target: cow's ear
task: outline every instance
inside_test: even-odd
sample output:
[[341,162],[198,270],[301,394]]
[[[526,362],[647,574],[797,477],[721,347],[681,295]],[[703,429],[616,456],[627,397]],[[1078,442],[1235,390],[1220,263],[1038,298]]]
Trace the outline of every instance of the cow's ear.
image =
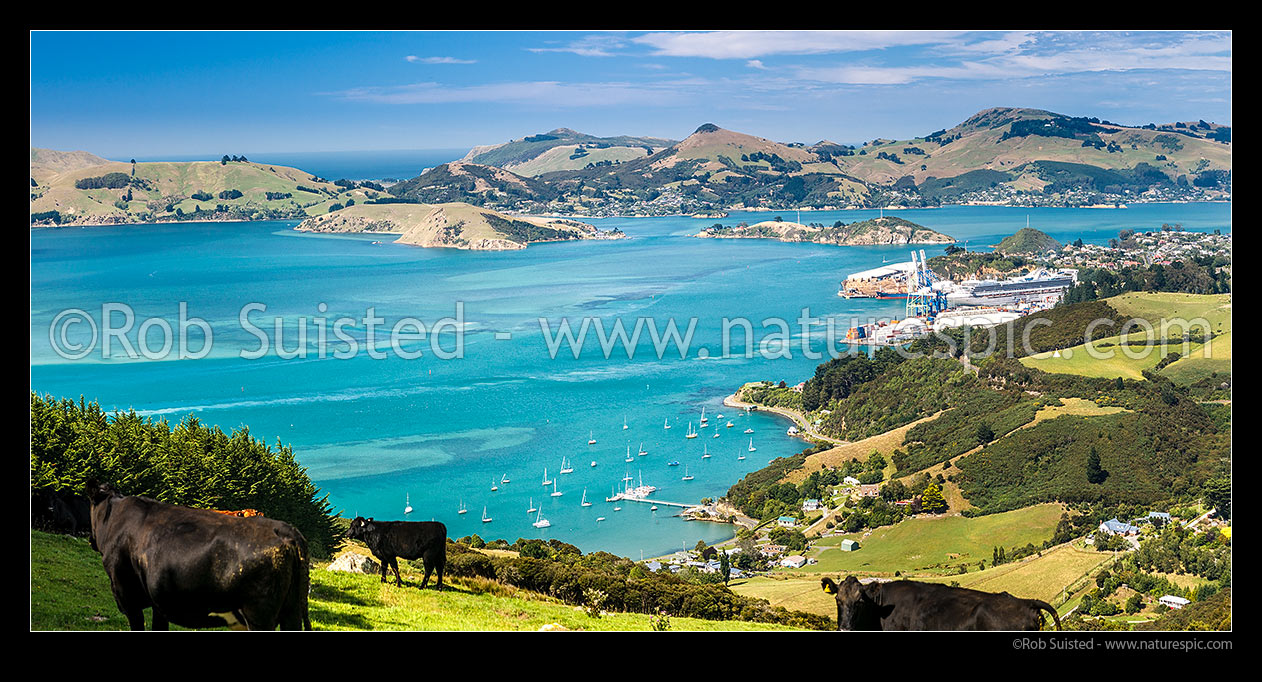
[[824,591],[829,594],[837,594],[837,586],[833,580],[829,578],[825,577],[821,579],[822,586]]
[[854,575],[850,575],[845,579],[844,583],[848,585],[856,584],[860,582]]
[[94,503],[100,502],[116,494],[116,492],[109,484],[101,483],[94,478],[89,480],[85,486],[85,492],[87,497]]

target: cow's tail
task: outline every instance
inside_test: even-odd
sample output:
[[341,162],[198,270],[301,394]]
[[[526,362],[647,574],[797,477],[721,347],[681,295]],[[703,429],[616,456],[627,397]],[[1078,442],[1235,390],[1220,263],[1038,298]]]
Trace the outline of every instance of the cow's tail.
[[310,579],[310,558],[304,538],[300,544],[300,555],[297,563],[295,586],[300,606],[300,612],[303,630],[308,631],[312,630],[309,614]]
[[[1051,614],[1055,624],[1057,631],[1061,630],[1061,625],[1057,611],[1049,604],[1040,600],[1031,600],[1037,611],[1045,610]],[[1042,619],[1042,614],[1039,612],[1040,619]]]

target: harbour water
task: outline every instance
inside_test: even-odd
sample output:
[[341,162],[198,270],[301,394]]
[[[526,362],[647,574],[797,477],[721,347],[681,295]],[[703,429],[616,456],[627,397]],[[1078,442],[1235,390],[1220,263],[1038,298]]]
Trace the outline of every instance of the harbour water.
[[[591,220],[602,228],[619,227],[627,240],[540,244],[516,252],[470,252],[378,244],[380,236],[301,234],[293,221],[46,229],[31,231],[31,390],[60,397],[85,398],[174,421],[190,415],[228,430],[248,426],[253,436],[288,445],[341,513],[403,520],[406,495],[414,510],[406,519],[444,521],[452,538],[475,533],[487,538],[545,537],[637,558],[731,537],[731,526],[679,520],[673,507],[624,502],[617,513],[605,499],[627,473],[657,487],[654,498],[685,503],[722,495],[743,475],[806,446],[785,434],[788,423],[773,416],[725,409],[721,401],[743,382],[762,379],[795,383],[809,377],[821,359],[801,352],[798,319],[804,307],[817,319],[835,318],[841,335],[854,318],[901,317],[903,302],[836,297],[838,282],[848,273],[907,258],[906,247],[843,247],[750,240],[692,239],[690,235],[713,223],[798,218],[789,212],[734,214],[720,221],[682,217]],[[1231,230],[1230,204],[1138,205],[1122,210],[967,207],[889,212],[984,248],[1024,226],[1026,219],[1058,240],[1104,243],[1122,229],[1154,230],[1169,222],[1195,230]],[[81,360],[67,360],[54,352],[50,328],[61,311],[81,308],[100,324],[103,303],[126,304],[140,321],[160,316],[177,330],[181,304],[213,328],[214,348],[202,359],[101,358],[101,348]],[[409,360],[379,340],[385,359],[317,357],[315,320],[364,317],[370,308],[388,326],[407,316],[431,323],[456,314],[463,305],[464,358],[443,360],[424,339],[402,345],[423,355]],[[551,357],[540,317],[553,334],[563,318],[577,331],[586,317],[610,327],[620,319],[629,334],[639,318],[684,329],[696,319],[690,351],[683,359],[674,345],[660,358],[646,329],[629,359],[623,348],[606,358],[592,329],[578,358],[566,349]],[[758,339],[776,335],[763,321],[778,317],[791,325],[788,355],[774,342],[745,358],[744,336],[734,337],[732,357],[721,357],[723,318],[748,318]],[[306,358],[241,357],[261,343],[238,319],[251,302],[267,306],[248,317],[275,342],[272,318],[282,319],[282,348],[294,351],[300,318],[309,326]],[[869,211],[802,212],[803,222],[850,222],[877,215]],[[704,408],[711,421],[695,440],[683,437]],[[813,350],[823,351],[823,321],[810,328]],[[553,525],[534,529],[531,501]],[[562,496],[540,485],[545,466]],[[573,462],[573,474],[558,474],[563,456]],[[345,328],[362,343],[364,324]],[[453,335],[443,334],[440,349],[453,350]],[[579,506],[585,488],[591,507]],[[481,522],[483,506],[494,522]],[[930,258],[943,249],[924,247]]]

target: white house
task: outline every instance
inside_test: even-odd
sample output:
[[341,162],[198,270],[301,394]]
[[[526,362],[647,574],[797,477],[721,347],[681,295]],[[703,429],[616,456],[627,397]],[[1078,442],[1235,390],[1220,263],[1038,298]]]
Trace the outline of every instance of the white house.
[[786,557],[780,561],[780,565],[787,568],[800,568],[805,565],[807,561],[805,557],[800,555],[796,555],[792,556]]
[[855,486],[860,485],[860,481],[856,478],[851,476],[847,476],[843,478],[843,483]]
[[816,511],[822,508],[822,504],[820,500],[816,499],[808,499],[803,502],[802,510],[807,512]]
[[782,516],[777,519],[777,524],[782,527],[787,528],[794,528],[796,525],[796,518],[787,516]]
[[1166,595],[1159,598],[1159,603],[1163,604],[1173,609],[1180,609],[1190,603],[1190,600],[1181,597],[1170,595]]

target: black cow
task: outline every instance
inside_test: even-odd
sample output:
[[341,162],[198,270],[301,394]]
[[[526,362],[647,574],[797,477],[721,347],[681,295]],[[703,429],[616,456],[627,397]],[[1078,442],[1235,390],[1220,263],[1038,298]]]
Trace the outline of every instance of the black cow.
[[937,584],[908,581],[863,584],[853,576],[849,576],[839,585],[829,578],[821,578],[824,592],[836,595],[839,630],[1039,630],[1043,620],[1042,611],[1050,612],[1059,631],[1060,623],[1056,610],[1042,600],[1017,598],[1005,592],[997,594]]
[[371,518],[356,517],[351,523],[347,536],[364,542],[382,565],[381,582],[386,582],[389,567],[393,567],[397,586],[402,586],[397,559],[423,559],[425,573],[420,589],[424,589],[433,571],[437,570],[437,588],[441,589],[446,557],[446,546],[447,530],[442,522],[400,522],[376,521]]
[[254,630],[311,629],[308,612],[309,562],[307,542],[300,532],[287,523],[262,517],[241,518],[165,503],[144,497],[124,496],[110,486],[93,481],[88,483],[88,496],[91,501],[91,545],[101,553],[116,602],[134,630],[144,630],[144,609],[153,607],[152,629],[167,630],[170,622],[188,628],[227,626]]
[[90,504],[87,498],[68,492],[45,488],[33,490],[31,502],[32,526],[38,528],[59,533],[75,534],[88,533],[91,527]]

